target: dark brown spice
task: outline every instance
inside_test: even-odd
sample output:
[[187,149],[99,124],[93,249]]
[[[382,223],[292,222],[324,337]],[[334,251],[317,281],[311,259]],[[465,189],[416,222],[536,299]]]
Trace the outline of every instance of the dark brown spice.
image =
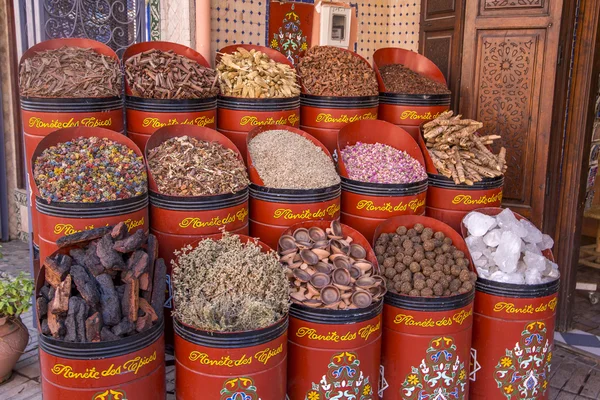
[[387,92],[403,94],[449,94],[451,93],[447,86],[430,78],[424,76],[408,68],[401,64],[389,64],[379,68],[380,73],[384,83]]
[[160,192],[167,195],[188,196],[197,196],[214,195],[237,192],[245,188],[249,182],[245,166],[234,151],[226,148],[216,142],[209,142],[186,136],[182,136],[169,139],[150,151],[148,155],[148,165]]
[[128,59],[125,63],[125,73],[128,84],[134,96],[145,98],[166,99],[188,99],[205,98],[217,96],[219,92],[218,77],[216,71],[201,65],[197,62],[184,56],[177,54],[171,50],[166,52],[156,49],[140,53]]
[[341,97],[362,96],[378,96],[378,85],[375,73],[370,66],[355,54],[335,47],[327,46],[316,46],[309,49],[298,65],[297,69],[305,89],[308,94],[320,96],[337,96]]
[[24,61],[20,69],[19,76],[20,92],[22,97],[43,98],[96,98],[120,96],[122,91],[122,83],[121,70],[118,61],[111,57],[97,53],[94,49],[87,48],[63,47],[62,48],[43,51]]

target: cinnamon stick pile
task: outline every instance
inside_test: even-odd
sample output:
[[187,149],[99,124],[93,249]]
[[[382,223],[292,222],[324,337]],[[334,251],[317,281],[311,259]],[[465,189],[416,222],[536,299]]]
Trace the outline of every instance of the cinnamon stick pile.
[[37,316],[40,320],[42,334],[69,342],[92,342],[117,340],[149,329],[162,318],[165,291],[166,267],[163,259],[158,259],[158,244],[155,235],[146,235],[142,229],[129,236],[127,226],[122,222],[113,227],[104,227],[63,237],[56,242],[59,248],[70,247],[68,254],[58,254],[45,259],[45,285],[40,289],[36,302]]
[[434,165],[440,174],[454,180],[455,184],[462,184],[471,185],[486,178],[493,178],[503,175],[507,169],[506,160],[506,150],[503,146],[497,155],[493,154],[487,147],[502,136],[496,135],[479,136],[476,132],[484,126],[481,122],[468,119],[461,119],[461,115],[454,116],[452,111],[446,111],[437,118],[423,125],[423,134],[426,145]]

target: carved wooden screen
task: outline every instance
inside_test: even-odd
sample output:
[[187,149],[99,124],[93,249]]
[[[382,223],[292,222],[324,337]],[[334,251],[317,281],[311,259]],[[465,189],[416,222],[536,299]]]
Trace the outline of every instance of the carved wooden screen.
[[507,149],[507,162],[509,167],[505,178],[504,195],[504,204],[527,217],[541,227],[543,217],[555,77],[558,51],[558,41],[563,0],[473,0],[466,3],[461,86],[461,113],[485,123],[483,134],[498,134],[502,136],[502,143]]
[[421,0],[421,16],[419,46],[419,52],[427,57],[435,63],[443,73],[453,94],[453,109],[458,108],[462,38],[462,21],[465,0]]

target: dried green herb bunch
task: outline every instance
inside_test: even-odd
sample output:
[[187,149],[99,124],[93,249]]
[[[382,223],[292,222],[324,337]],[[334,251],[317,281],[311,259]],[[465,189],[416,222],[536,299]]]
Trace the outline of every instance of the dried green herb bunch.
[[235,332],[253,330],[264,328],[281,319],[289,310],[288,280],[275,252],[264,253],[259,245],[251,241],[243,243],[238,235],[224,234],[220,240],[207,239],[202,241],[194,248],[188,245],[181,250],[175,252],[176,258],[172,263],[173,269],[173,283],[176,308],[173,315],[182,322],[198,329],[225,332]]

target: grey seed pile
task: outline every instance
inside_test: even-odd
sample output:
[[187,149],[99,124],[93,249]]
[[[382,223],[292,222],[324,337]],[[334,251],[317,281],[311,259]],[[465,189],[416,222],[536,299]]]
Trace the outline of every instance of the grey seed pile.
[[261,133],[251,140],[248,147],[253,164],[266,187],[285,189],[314,189],[332,186],[340,183],[340,179],[336,171],[333,161],[324,151],[309,140],[295,133],[285,130],[274,130]]

